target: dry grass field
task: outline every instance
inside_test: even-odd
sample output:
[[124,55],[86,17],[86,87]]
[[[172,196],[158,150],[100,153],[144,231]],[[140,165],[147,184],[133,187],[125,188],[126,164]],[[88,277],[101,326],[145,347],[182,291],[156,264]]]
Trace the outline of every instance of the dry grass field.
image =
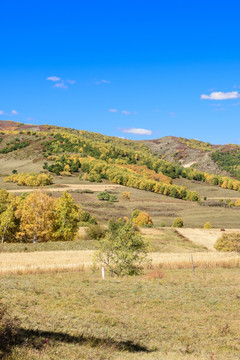
[[[33,274],[57,272],[76,271],[80,271],[84,269],[89,269],[92,267],[94,250],[70,251],[58,251],[18,253],[2,253],[0,257],[0,274]],[[216,268],[220,267],[225,268],[235,268],[240,266],[240,256],[234,253],[226,253],[196,252],[192,254],[195,268]],[[149,259],[151,259],[151,264],[146,264],[146,268],[161,269],[179,269],[192,268],[190,253],[161,253],[156,252],[152,253],[149,253]]]

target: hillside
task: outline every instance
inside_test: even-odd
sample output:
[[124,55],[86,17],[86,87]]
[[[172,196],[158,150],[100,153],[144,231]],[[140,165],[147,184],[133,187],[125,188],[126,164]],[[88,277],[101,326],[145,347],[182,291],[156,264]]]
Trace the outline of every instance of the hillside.
[[[183,166],[184,168],[193,167],[200,171],[209,173],[234,176],[240,180],[240,146],[231,144],[223,145],[214,145],[198,140],[169,136],[152,140],[136,141],[126,140],[88,132],[54,126],[25,124],[11,121],[0,121],[0,159],[9,161],[3,166],[7,173],[14,164],[14,160],[27,160],[26,164],[29,164],[30,159],[32,162],[33,170],[40,167],[33,164],[40,162],[42,166],[47,154],[51,156],[54,152],[53,148],[46,150],[46,141],[44,145],[42,140],[48,140],[49,146],[56,132],[62,133],[63,131],[73,135],[79,134],[85,140],[101,143],[101,147],[97,146],[101,153],[104,144],[116,146],[121,146],[126,152],[125,157],[129,156],[128,150],[143,151],[148,154],[151,152],[158,157],[172,163],[177,163]],[[68,147],[67,148],[59,147],[59,152],[77,153],[76,149]],[[96,157],[92,148],[88,150],[85,154]],[[104,157],[112,157],[111,150]],[[24,168],[25,163],[22,162]]]
[[147,140],[143,141],[151,150],[154,153],[171,162],[178,162],[186,168],[192,166],[201,171],[211,173],[225,175],[231,175],[239,179],[240,179],[240,146],[231,144],[221,145],[216,145],[193,139],[189,139],[178,137],[169,136],[153,140]]
[[[240,147],[236,145],[213,145],[196,140],[190,140],[182,138],[168,137],[143,142],[128,140],[86,131],[47,125],[29,125],[8,121],[0,121],[0,160],[1,164],[0,175],[5,177],[4,181],[16,183],[22,186],[49,186],[52,182],[57,183],[60,176],[66,180],[74,176],[78,177],[77,182],[81,181],[111,183],[147,191],[183,200],[198,201],[206,194],[200,195],[203,183],[231,190],[240,191],[239,171],[240,157]],[[201,184],[200,191],[196,191],[191,185],[191,181],[197,181]],[[47,173],[38,177],[39,172]],[[32,171],[36,173],[29,176]],[[182,180],[178,183],[176,179]],[[235,179],[229,176],[234,175]]]

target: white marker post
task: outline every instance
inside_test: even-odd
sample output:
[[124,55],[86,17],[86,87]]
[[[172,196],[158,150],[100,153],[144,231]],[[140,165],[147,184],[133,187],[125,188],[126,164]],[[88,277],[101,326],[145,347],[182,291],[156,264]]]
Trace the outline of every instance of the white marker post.
[[101,268],[102,272],[102,278],[104,281],[105,277],[105,271],[104,267]]

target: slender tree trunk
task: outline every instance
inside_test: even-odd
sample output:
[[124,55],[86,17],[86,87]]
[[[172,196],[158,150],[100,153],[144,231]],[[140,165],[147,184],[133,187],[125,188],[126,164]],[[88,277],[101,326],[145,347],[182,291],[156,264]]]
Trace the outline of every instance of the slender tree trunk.
[[1,242],[3,245],[4,241],[4,235],[3,233]]
[[38,241],[36,234],[34,233],[33,243],[37,243]]

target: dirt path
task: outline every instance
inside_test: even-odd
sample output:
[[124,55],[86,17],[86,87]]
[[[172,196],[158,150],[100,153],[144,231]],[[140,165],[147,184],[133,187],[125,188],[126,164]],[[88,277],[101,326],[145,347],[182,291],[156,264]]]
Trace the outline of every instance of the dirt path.
[[[108,190],[113,190],[116,188],[121,187],[121,185],[115,184],[99,184],[95,185],[81,184],[64,184],[64,185],[57,187],[42,187],[41,189],[46,191],[53,192],[59,192],[71,190],[90,190],[96,192]],[[27,192],[32,192],[41,188],[23,188],[23,187],[20,189],[12,190],[8,190],[8,192],[18,193]]]

